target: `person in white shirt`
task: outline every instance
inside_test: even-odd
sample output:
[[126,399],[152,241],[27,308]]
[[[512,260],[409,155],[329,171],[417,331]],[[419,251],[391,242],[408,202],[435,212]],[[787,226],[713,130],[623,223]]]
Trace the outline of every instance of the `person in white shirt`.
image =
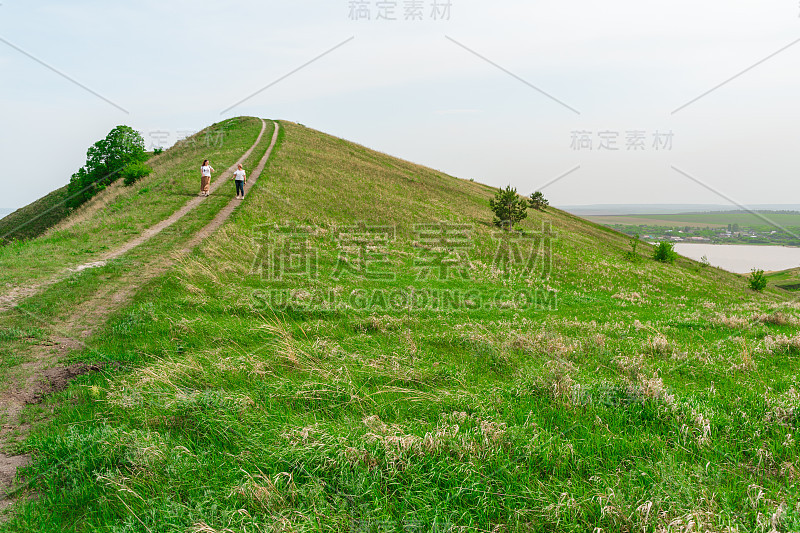
[[243,169],[242,164],[238,164],[238,169],[234,173],[233,178],[235,182],[236,188],[236,199],[244,199],[244,185],[246,184],[247,178],[246,173]]
[[210,165],[208,160],[206,159],[203,163],[201,167],[201,189],[200,196],[209,196],[211,177],[212,173],[214,170]]

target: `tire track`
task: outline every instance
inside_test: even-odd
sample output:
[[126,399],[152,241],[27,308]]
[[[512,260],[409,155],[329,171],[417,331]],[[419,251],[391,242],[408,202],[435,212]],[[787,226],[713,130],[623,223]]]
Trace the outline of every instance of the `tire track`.
[[[99,259],[70,268],[51,279],[34,285],[13,288],[6,294],[0,296],[0,313],[10,310],[22,300],[33,296],[47,287],[64,279],[70,274],[92,268],[102,267],[110,260],[117,258],[148,241],[159,234],[165,229],[173,225],[199,206],[206,198],[202,196],[197,196],[189,201],[177,211],[166,219],[143,231],[142,234],[127,242],[116,249],[102,255]],[[260,143],[267,128],[267,122],[262,118],[262,128],[254,144],[241,156],[239,160],[221,174],[211,185],[210,192],[212,193],[219,189],[228,177],[232,176],[238,165],[245,162]]]
[[[73,367],[57,366],[61,358],[72,349],[90,349],[82,339],[89,337],[117,311],[126,305],[145,284],[169,271],[177,261],[189,254],[193,249],[223,225],[242,201],[234,198],[219,211],[212,221],[194,234],[176,253],[158,255],[140,268],[132,269],[113,282],[99,289],[87,299],[70,310],[69,316],[47,326],[51,335],[47,342],[31,346],[30,362],[23,364],[31,375],[22,383],[12,383],[0,396],[0,441],[12,435],[19,441],[29,428],[20,424],[19,416],[25,405],[40,402],[46,394],[63,389],[73,377],[81,374]],[[31,457],[24,455],[6,455],[0,451],[0,511],[12,504],[21,486],[9,493],[16,476],[17,469],[29,465]],[[187,203],[182,212],[177,212],[164,222],[157,224],[146,238],[141,237],[110,253],[107,257],[117,257],[145,242],[176,222],[200,203],[204,197],[199,197]],[[247,183],[244,193],[248,194],[264,170],[277,142],[280,125],[275,121],[271,143]],[[256,143],[239,161],[245,161],[260,142],[267,125],[263,119],[262,131]],[[232,175],[235,164],[214,183],[213,191],[221,187],[224,181],[223,177]],[[103,364],[91,366],[79,365],[94,371],[102,370]],[[37,318],[23,308],[13,305],[20,311]],[[81,265],[85,268],[100,266],[91,264]]]

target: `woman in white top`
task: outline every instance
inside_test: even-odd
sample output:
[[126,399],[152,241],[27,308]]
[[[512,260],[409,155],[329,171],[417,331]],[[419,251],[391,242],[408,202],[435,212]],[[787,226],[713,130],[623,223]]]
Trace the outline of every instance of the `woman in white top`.
[[246,184],[247,178],[246,173],[243,169],[242,164],[238,164],[238,169],[234,173],[233,178],[235,182],[236,186],[236,199],[244,199],[244,185]]
[[214,170],[210,165],[208,160],[206,159],[203,163],[201,167],[201,189],[200,196],[209,196],[211,177],[212,173]]

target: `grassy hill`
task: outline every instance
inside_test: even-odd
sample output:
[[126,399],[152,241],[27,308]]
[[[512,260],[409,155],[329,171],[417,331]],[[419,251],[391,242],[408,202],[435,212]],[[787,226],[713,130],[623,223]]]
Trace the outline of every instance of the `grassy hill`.
[[67,185],[50,193],[26,206],[6,215],[0,219],[0,244],[14,240],[22,240],[36,237],[65,218],[69,213],[64,203],[67,197]]
[[[121,182],[116,182],[72,213],[61,212],[57,191],[41,200],[57,207],[50,212],[54,218],[42,237],[34,241],[17,241],[0,248],[0,292],[1,297],[5,287],[44,280],[70,267],[92,261],[105,252],[115,248],[171,214],[199,191],[198,169],[204,158],[209,158],[220,172],[232,164],[257,138],[261,125],[260,120],[250,117],[241,117],[212,125],[148,161],[155,171],[150,177],[126,188]],[[2,220],[7,228],[35,229],[34,235],[46,229],[41,214],[47,212],[46,207],[35,202]],[[210,202],[217,210],[221,205],[213,197]]]
[[[281,139],[264,175],[227,224],[173,269],[154,279],[65,357],[69,363],[91,363],[104,370],[83,376],[25,412],[33,431],[17,448],[34,456],[21,493],[37,496],[17,503],[0,531],[187,531],[200,533],[262,531],[717,531],[797,530],[800,526],[797,429],[800,424],[798,369],[800,306],[781,292],[753,293],[744,278],[682,258],[670,265],[653,262],[646,244],[632,261],[626,236],[555,209],[531,213],[519,234],[508,235],[493,229],[487,203],[494,190],[403,161],[289,122],[282,122]],[[13,374],[27,351],[53,334],[45,324],[31,330],[30,315],[68,321],[70,309],[83,304],[129,265],[122,261],[101,269],[79,272],[26,301],[26,312],[4,313],[0,333],[15,349],[0,353],[0,362]],[[54,245],[45,239],[31,241],[25,251],[33,259]],[[176,234],[138,254],[168,254]],[[23,276],[17,265],[9,280]]]
[[778,288],[789,291],[800,291],[800,268],[795,268],[782,271],[767,273],[767,278],[769,282]]

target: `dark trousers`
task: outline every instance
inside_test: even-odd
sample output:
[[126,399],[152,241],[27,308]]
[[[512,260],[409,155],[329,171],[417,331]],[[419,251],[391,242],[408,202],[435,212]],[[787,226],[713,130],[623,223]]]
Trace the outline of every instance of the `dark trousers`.
[[244,181],[242,180],[235,180],[236,186],[236,195],[239,196],[244,196]]

